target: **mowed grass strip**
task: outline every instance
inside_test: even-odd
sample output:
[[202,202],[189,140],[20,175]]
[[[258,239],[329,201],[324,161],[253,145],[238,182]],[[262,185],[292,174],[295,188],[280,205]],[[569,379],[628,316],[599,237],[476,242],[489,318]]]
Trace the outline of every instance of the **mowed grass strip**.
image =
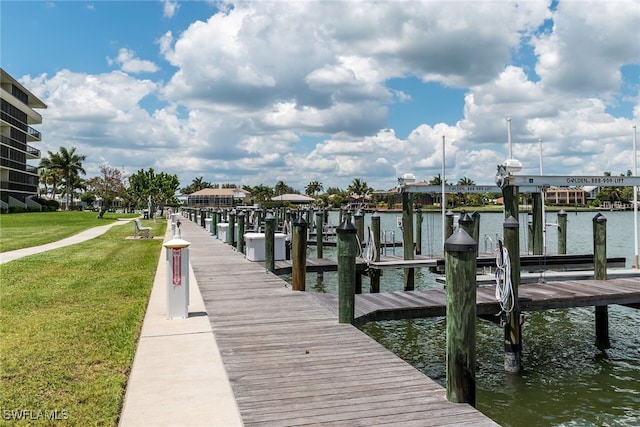
[[[103,235],[86,242],[32,256],[0,265],[1,286],[0,291],[0,407],[4,421],[10,421],[18,415],[9,415],[7,411],[32,417],[52,417],[65,418],[68,425],[86,426],[90,425],[113,426],[117,424],[127,382],[163,242],[158,239],[125,239],[132,234],[129,226],[113,227]],[[164,235],[166,223],[149,221],[153,235]],[[52,422],[40,419],[30,423],[47,424]]]
[[119,218],[128,218],[140,216],[136,214],[128,214],[106,213],[104,219],[96,219],[97,213],[93,212],[82,212],[71,211],[67,212],[54,212],[7,214],[0,215],[0,253],[28,247],[37,246],[66,238],[92,227],[108,224],[115,221]]

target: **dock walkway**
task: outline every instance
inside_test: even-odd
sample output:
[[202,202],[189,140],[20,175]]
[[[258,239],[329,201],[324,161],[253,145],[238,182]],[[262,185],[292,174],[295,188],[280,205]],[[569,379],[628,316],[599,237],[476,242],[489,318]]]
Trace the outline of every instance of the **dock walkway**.
[[[577,307],[610,305],[617,304],[640,308],[640,277],[627,277],[603,281],[599,280],[566,280],[553,282],[520,284],[518,290],[521,311],[530,311]],[[402,291],[368,294],[357,294],[355,300],[355,324],[360,325],[370,321],[446,316],[446,289],[431,289],[430,290]],[[477,291],[477,315],[497,314],[500,309],[495,297],[495,286],[478,286]],[[326,306],[337,313],[338,300],[335,294],[318,294],[317,298],[323,301]]]
[[241,253],[210,236],[208,232],[191,221],[182,221],[182,237],[191,243],[189,250],[190,262],[203,299],[244,425],[292,426],[297,425],[401,425],[405,426],[456,425],[493,426],[497,424],[469,405],[447,402],[443,388],[354,327],[338,323],[336,315],[322,304],[313,293],[292,291],[285,281],[266,271],[260,264],[248,262]]

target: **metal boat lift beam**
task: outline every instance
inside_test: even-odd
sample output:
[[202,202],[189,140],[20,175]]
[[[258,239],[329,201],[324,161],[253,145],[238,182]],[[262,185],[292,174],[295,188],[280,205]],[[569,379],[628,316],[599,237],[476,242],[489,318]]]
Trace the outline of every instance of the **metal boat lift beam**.
[[505,185],[513,186],[528,187],[533,186],[541,188],[553,186],[565,187],[586,186],[596,186],[621,187],[640,186],[640,177],[618,176],[562,176],[558,175],[540,176],[531,176],[509,175],[504,178]]
[[[451,194],[460,193],[502,193],[502,188],[496,185],[445,185],[445,193]],[[398,187],[399,192],[431,194],[441,194],[442,190],[442,185],[426,185],[406,184],[406,185]],[[540,191],[537,186],[526,185],[521,187],[520,191],[525,193],[528,192],[538,192]]]

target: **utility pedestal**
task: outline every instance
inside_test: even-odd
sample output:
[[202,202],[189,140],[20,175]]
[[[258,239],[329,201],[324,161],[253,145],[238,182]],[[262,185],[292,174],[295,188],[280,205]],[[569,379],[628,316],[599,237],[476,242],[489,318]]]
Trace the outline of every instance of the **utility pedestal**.
[[167,320],[188,318],[189,286],[189,260],[188,247],[190,243],[178,237],[175,237],[164,244],[166,251],[167,277],[166,284],[167,300]]

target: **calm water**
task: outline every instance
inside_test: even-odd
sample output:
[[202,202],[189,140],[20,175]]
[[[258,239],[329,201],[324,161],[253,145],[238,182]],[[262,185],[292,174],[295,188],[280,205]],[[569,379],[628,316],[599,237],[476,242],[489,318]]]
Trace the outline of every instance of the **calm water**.
[[[505,374],[503,367],[503,329],[496,325],[479,320],[477,328],[477,408],[500,424],[506,426],[640,426],[640,311],[624,307],[610,306],[609,313],[611,347],[603,350],[595,346],[594,308],[583,308],[527,313],[523,331],[523,372],[517,375]],[[445,331],[444,318],[369,323],[363,327],[363,331],[442,385],[445,386]],[[625,256],[628,268],[632,265],[634,257],[633,212],[604,212],[607,222],[607,256],[612,257]],[[592,252],[592,219],[596,213],[569,212],[567,252],[571,254],[584,254]],[[424,214],[423,228],[423,254],[440,252],[442,245],[441,220],[439,214]],[[488,249],[502,233],[503,214],[499,213],[482,213],[481,218],[481,251],[486,240]],[[307,275],[307,291],[337,292],[337,278],[335,273],[325,273],[321,280],[315,273]],[[399,271],[384,271],[381,287],[383,291],[402,290],[403,272]],[[419,268],[416,272],[416,290],[437,287],[435,276]],[[395,232],[396,240],[401,241],[402,235],[396,224],[399,213],[381,215],[381,229]],[[546,237],[548,254],[557,253],[557,229],[548,226]],[[526,217],[521,215],[521,248],[528,248],[522,225],[526,223]],[[335,257],[335,249],[324,248],[324,257]],[[333,211],[329,217],[329,224],[337,225],[337,214]],[[549,212],[546,223],[556,223],[556,214]],[[312,246],[307,253],[310,258],[315,257],[316,249]],[[370,223],[370,215],[365,216],[365,229]],[[366,278],[362,288],[369,289]],[[397,247],[396,252],[400,256],[403,250]]]

